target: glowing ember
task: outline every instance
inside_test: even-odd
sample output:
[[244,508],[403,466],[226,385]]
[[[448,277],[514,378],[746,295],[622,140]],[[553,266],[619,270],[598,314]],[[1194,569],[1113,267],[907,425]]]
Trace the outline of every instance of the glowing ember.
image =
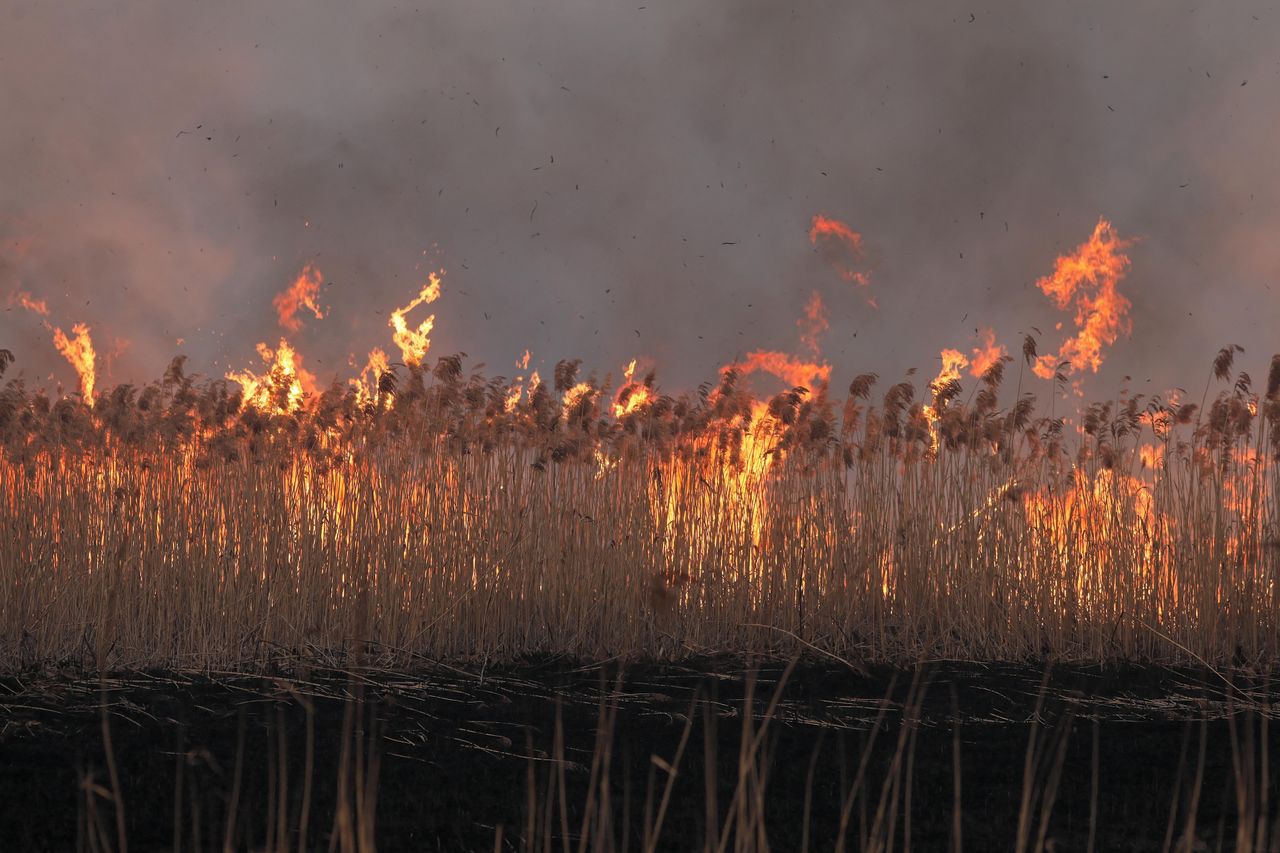
[[297,313],[304,308],[310,311],[316,319],[323,319],[325,314],[318,304],[317,299],[322,280],[320,271],[313,264],[307,264],[289,288],[276,295],[272,301],[277,313],[279,325],[287,330],[296,332],[302,328],[303,322]]

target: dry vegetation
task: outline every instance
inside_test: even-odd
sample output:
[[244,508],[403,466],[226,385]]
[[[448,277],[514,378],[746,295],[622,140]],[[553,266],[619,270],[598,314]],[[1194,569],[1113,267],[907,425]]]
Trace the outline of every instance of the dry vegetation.
[[955,381],[892,385],[879,397],[871,374],[856,378],[843,402],[822,386],[755,400],[731,368],[714,384],[677,398],[662,396],[650,378],[616,388],[579,377],[573,361],[513,406],[506,379],[465,374],[460,357],[382,373],[373,396],[337,386],[299,403],[281,375],[270,405],[246,405],[235,382],[193,380],[178,358],[157,384],[109,389],[93,401],[51,398],[11,379],[0,398],[0,668],[72,660],[103,666],[253,668],[281,658],[504,659],[539,653],[670,657],[712,651],[816,651],[849,660],[1146,658],[1165,661],[1274,663],[1280,648],[1275,452],[1280,434],[1280,360],[1261,391],[1231,364],[1237,348],[1222,350],[1201,403],[1123,397],[1062,416],[1062,395],[1041,414],[1029,393],[1035,343],[1029,340],[1019,364],[999,360],[971,390]]

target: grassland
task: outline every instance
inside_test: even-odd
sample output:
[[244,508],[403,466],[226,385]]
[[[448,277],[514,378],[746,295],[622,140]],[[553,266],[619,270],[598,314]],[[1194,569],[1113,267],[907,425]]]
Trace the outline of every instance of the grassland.
[[[722,652],[806,652],[855,664],[933,659],[1094,661],[1120,658],[1172,663],[1272,663],[1280,652],[1275,448],[1280,417],[1280,361],[1262,390],[1233,368],[1234,347],[1221,351],[1199,403],[1128,396],[1078,408],[1062,384],[1032,380],[1023,363],[1000,360],[966,391],[958,381],[892,384],[879,396],[874,375],[858,376],[842,400],[825,383],[756,399],[732,368],[691,394],[664,396],[651,376],[616,388],[580,376],[573,361],[513,402],[509,380],[464,373],[461,357],[441,357],[433,368],[393,366],[370,393],[339,385],[301,400],[285,376],[272,376],[271,396],[246,403],[236,382],[196,380],[178,358],[155,384],[109,388],[94,399],[52,398],[11,379],[0,394],[0,661],[7,670],[62,660],[112,667],[256,669],[281,660],[512,660],[532,654],[663,659]],[[1033,383],[1051,402],[1041,407],[1027,390]]]

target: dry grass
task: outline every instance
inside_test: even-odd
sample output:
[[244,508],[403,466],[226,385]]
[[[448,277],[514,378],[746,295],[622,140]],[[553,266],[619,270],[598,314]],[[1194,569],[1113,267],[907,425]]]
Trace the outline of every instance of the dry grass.
[[1000,386],[1006,364],[998,363],[970,393],[950,382],[921,401],[907,382],[872,401],[874,377],[858,377],[844,402],[820,387],[754,400],[731,371],[696,394],[665,398],[647,379],[645,403],[618,419],[609,404],[638,390],[578,384],[576,363],[558,366],[555,381],[508,410],[506,380],[464,375],[459,357],[383,375],[374,401],[337,386],[290,412],[283,382],[276,413],[243,406],[235,384],[193,381],[177,359],[160,383],[104,391],[92,409],[73,399],[54,401],[11,380],[0,399],[0,669],[71,659],[102,667],[254,668],[284,657],[343,661],[355,653],[408,663],[418,657],[502,660],[530,654],[677,657],[696,652],[817,650],[851,661],[943,658],[1096,660],[1119,657],[1188,662],[1273,664],[1280,651],[1275,442],[1280,418],[1280,373],[1258,394],[1224,349],[1201,406],[1128,396],[1060,418],[1038,413],[1031,396]]

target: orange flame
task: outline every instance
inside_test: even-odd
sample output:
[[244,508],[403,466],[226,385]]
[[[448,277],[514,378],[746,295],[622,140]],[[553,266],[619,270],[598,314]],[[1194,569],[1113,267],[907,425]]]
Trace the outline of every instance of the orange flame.
[[989,368],[1006,356],[1007,352],[1005,347],[996,343],[994,330],[988,327],[980,330],[981,343],[972,350],[972,357],[969,361],[970,374],[978,378],[984,375]]
[[1058,257],[1053,275],[1037,280],[1037,286],[1062,310],[1075,301],[1076,313],[1074,319],[1078,332],[1064,342],[1058,353],[1040,356],[1032,369],[1041,378],[1053,378],[1061,361],[1070,362],[1069,373],[1089,369],[1096,373],[1103,362],[1102,349],[1116,340],[1119,334],[1131,332],[1131,322],[1126,315],[1132,303],[1117,291],[1117,285],[1124,276],[1131,260],[1121,251],[1132,243],[1118,237],[1108,220],[1100,218],[1089,240],[1079,246],[1073,253]]
[[624,381],[613,406],[614,417],[619,419],[642,409],[650,398],[651,390],[645,385],[632,382],[636,366],[636,360],[632,359],[624,371]]
[[431,303],[439,298],[441,291],[441,277],[445,271],[429,273],[429,281],[421,290],[420,295],[407,305],[392,312],[389,323],[394,331],[393,339],[401,351],[404,362],[409,365],[419,365],[430,348],[430,334],[434,325],[435,315],[430,315],[415,328],[410,329],[404,316],[418,306]]
[[845,222],[819,214],[812,217],[809,235],[811,244],[818,246],[820,240],[832,246],[830,262],[840,276],[847,281],[865,287],[870,284],[869,274],[856,268],[865,262],[861,234],[852,230]]
[[[389,358],[381,348],[375,348],[370,352],[366,365],[361,371],[358,379],[348,379],[349,384],[354,387],[358,404],[362,406],[372,403],[379,399],[379,384],[382,376],[389,368]],[[384,398],[383,402],[384,406],[391,401]]]
[[50,312],[46,300],[33,297],[31,293],[21,290],[17,290],[10,295],[9,300],[9,305],[17,305],[27,310],[43,316],[48,316]]
[[[518,404],[524,391],[524,375],[519,375],[509,387],[504,402],[504,408],[506,412],[513,412]],[[530,351],[526,349],[522,357],[516,360],[515,365],[518,369],[523,370],[527,369],[531,358]],[[536,388],[539,381],[536,370],[529,388],[531,395]]]
[[320,271],[313,264],[307,263],[291,286],[274,297],[273,304],[277,313],[279,325],[287,330],[296,332],[302,328],[303,322],[297,315],[301,309],[306,308],[318,319],[323,319],[325,315],[317,302],[317,298],[322,279]]
[[283,337],[274,353],[264,342],[257,345],[257,351],[269,369],[264,375],[258,375],[249,370],[225,373],[226,379],[240,383],[245,403],[261,410],[278,414],[286,414],[301,409],[306,393],[315,389],[315,376],[301,367],[302,359]]
[[805,306],[805,315],[797,321],[802,344],[816,357],[820,352],[818,338],[829,329],[829,324],[824,303],[820,294],[814,290]]
[[69,338],[60,328],[53,328],[54,343],[58,350],[73,366],[79,377],[81,391],[86,404],[91,408],[94,403],[93,393],[96,381],[95,362],[95,353],[89,333],[89,327],[83,323],[78,323],[73,326],[74,337]]
[[[940,354],[942,366],[938,374],[930,384],[930,389],[935,395],[951,382],[959,380],[963,371],[970,363],[968,358],[959,350],[951,349],[943,349]],[[922,407],[922,412],[928,423],[931,437],[932,450],[936,453],[941,443],[936,428],[940,415],[932,403]]]
[[830,364],[805,362],[784,353],[773,351],[754,351],[747,354],[746,358],[741,361],[726,365],[721,368],[722,374],[734,369],[743,375],[759,371],[772,374],[792,386],[814,387],[815,385],[827,383],[830,378],[831,368]]

